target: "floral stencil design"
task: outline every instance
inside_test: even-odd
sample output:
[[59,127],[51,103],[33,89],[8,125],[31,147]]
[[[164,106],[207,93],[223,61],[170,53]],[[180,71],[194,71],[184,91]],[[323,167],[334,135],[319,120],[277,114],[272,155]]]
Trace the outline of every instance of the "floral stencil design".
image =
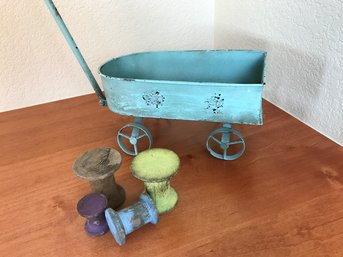
[[165,100],[165,97],[162,95],[161,95],[159,91],[148,91],[150,92],[145,92],[143,96],[142,97],[144,101],[145,101],[148,106],[150,105],[154,105],[157,109],[158,108],[162,105]]
[[207,102],[207,107],[206,109],[212,110],[213,114],[222,114],[222,110],[224,103],[224,98],[221,97],[221,94],[219,94],[215,93],[214,96],[213,96],[205,101],[206,104]]

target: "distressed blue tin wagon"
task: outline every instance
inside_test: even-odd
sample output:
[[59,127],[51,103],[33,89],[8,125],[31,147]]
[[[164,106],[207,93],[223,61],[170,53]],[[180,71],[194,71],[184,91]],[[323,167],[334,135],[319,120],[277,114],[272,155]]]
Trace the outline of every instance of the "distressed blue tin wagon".
[[231,50],[163,51],[136,53],[112,59],[100,66],[99,71],[105,93],[104,95],[91,72],[52,1],[44,0],[58,24],[99,98],[99,104],[108,106],[110,110],[116,113],[136,117],[135,122],[126,125],[120,129],[117,135],[118,144],[124,152],[130,155],[136,155],[142,150],[140,140],[147,140],[147,147],[152,147],[152,136],[148,129],[142,125],[142,118],[158,118],[188,120],[199,120],[224,123],[223,127],[215,130],[208,135],[206,146],[210,154],[217,158],[227,160],[234,160],[241,156],[245,149],[245,142],[241,133],[231,127],[232,123],[262,125],[262,92],[265,81],[265,63],[266,53],[262,51],[242,50]]

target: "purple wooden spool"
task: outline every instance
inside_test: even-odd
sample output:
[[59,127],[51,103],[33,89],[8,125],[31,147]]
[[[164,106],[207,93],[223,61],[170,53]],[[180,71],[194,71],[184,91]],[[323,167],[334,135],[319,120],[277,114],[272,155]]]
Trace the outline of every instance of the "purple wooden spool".
[[77,205],[77,210],[79,214],[83,217],[87,219],[84,227],[86,232],[91,236],[100,236],[106,233],[109,229],[106,221],[104,212],[107,207],[107,198],[103,194],[97,193],[90,193],[80,199]]

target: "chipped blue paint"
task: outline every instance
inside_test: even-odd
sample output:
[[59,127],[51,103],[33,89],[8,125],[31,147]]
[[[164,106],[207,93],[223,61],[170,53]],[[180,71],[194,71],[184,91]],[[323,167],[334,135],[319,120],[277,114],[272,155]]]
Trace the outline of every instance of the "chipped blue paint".
[[158,118],[194,120],[200,120],[247,124],[262,124],[262,91],[264,83],[264,73],[265,52],[255,51],[224,50],[218,51],[203,51],[174,51],[148,52],[128,55],[110,60],[101,66],[99,71],[106,94],[109,108],[114,112],[131,116]]

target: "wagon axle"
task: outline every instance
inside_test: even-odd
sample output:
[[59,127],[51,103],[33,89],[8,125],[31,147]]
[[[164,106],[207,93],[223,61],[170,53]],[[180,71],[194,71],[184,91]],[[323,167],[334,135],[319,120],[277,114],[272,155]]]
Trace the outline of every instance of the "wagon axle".
[[[216,158],[224,160],[234,160],[240,157],[243,153],[245,149],[245,142],[243,137],[241,133],[236,130],[231,128],[231,124],[225,123],[222,128],[217,129],[210,133],[207,139],[206,144],[207,149],[210,153],[210,154]],[[138,155],[143,150],[151,148],[153,140],[150,132],[147,128],[142,125],[142,118],[139,117],[135,119],[135,123],[130,123],[122,127],[118,132],[117,137],[117,141],[120,148],[127,154],[134,156]],[[236,153],[228,153],[228,151],[232,145],[242,145]],[[138,146],[139,140],[145,137],[149,138],[148,139],[148,146]],[[212,141],[222,150],[222,153],[218,152],[215,149],[214,151]],[[132,131],[129,136],[126,131],[132,127]],[[233,136],[238,137],[238,140],[231,140]],[[132,150],[129,148],[127,143],[131,145],[133,149]],[[217,135],[221,136],[219,140],[216,136]],[[127,141],[125,145],[124,140]]]

